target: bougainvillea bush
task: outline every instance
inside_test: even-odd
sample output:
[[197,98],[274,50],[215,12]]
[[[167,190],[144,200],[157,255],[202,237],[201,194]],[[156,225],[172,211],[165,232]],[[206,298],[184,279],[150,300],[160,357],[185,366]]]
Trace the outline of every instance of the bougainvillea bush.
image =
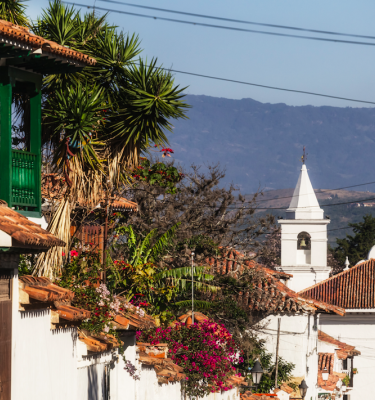
[[176,323],[175,326],[166,328],[155,328],[147,331],[137,332],[137,340],[143,342],[154,344],[163,343],[167,343],[169,348],[169,356],[175,363],[183,368],[186,375],[186,393],[190,396],[202,397],[212,392],[229,390],[233,387],[226,383],[227,378],[235,373],[235,369],[233,365],[242,362],[239,346],[234,341],[232,337],[222,324],[220,325],[211,320],[209,320],[191,325],[186,325],[183,323]]

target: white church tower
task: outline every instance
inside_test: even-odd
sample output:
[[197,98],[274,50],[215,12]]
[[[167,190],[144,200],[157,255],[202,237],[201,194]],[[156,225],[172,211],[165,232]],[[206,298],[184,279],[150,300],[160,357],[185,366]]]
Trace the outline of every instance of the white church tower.
[[322,281],[328,278],[331,268],[327,266],[327,226],[331,220],[324,218],[324,212],[320,207],[309,178],[306,166],[304,162],[306,156],[302,156],[303,163],[297,184],[289,207],[286,211],[286,219],[277,220],[281,226],[281,270],[294,276],[288,281],[288,287],[297,292]]

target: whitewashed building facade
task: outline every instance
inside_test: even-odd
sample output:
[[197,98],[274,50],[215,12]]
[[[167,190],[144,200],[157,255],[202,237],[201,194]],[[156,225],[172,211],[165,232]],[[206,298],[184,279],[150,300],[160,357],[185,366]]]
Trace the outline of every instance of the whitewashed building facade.
[[[296,377],[304,377],[309,387],[306,399],[339,398],[345,400],[361,400],[367,398],[371,389],[373,372],[375,367],[375,260],[371,259],[330,278],[331,269],[327,264],[327,227],[330,220],[324,217],[324,212],[320,207],[309,178],[306,166],[303,163],[297,184],[289,207],[286,212],[286,218],[278,221],[281,226],[281,266],[277,269],[293,276],[285,281],[287,286],[304,298],[320,301],[326,304],[338,307],[343,310],[344,314],[318,312],[314,315],[283,315],[268,317],[269,324],[265,329],[268,349],[274,352],[276,347],[277,318],[281,317],[280,356],[296,365],[294,373]],[[324,367],[328,369],[323,376]],[[328,342],[322,339],[331,338]]]

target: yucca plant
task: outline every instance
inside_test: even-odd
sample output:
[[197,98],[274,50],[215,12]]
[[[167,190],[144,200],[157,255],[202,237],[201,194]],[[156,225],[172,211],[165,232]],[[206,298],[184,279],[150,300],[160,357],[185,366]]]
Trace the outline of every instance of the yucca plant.
[[13,23],[14,24],[27,27],[31,25],[25,13],[26,7],[24,3],[28,0],[19,1],[21,0],[2,0],[0,3],[0,19],[2,19]]
[[[138,165],[140,155],[148,151],[151,145],[166,145],[168,141],[166,131],[172,132],[170,118],[185,118],[184,110],[189,106],[182,101],[183,90],[176,85],[171,74],[157,67],[156,60],[152,60],[149,65],[138,58],[141,51],[138,36],[124,34],[108,23],[105,16],[98,17],[92,11],[83,15],[73,6],[67,6],[58,0],[52,0],[32,28],[35,33],[60,44],[82,52],[96,59],[96,65],[88,67],[77,73],[50,75],[44,79],[43,92],[43,111],[42,140],[50,167],[54,172],[65,175],[65,180],[69,186],[63,202],[69,202],[72,211],[78,199],[83,197],[89,206],[93,206],[103,194],[131,185],[130,169]],[[67,224],[57,224],[58,229],[63,226],[67,230]],[[62,232],[56,231],[56,236],[63,237]],[[46,267],[41,265],[38,273]]]

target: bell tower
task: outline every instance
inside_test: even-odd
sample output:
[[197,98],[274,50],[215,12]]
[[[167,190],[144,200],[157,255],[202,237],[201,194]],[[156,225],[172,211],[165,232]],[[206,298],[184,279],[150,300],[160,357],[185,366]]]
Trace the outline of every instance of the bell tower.
[[327,226],[331,220],[324,218],[324,212],[320,207],[308,175],[304,155],[302,159],[303,164],[300,173],[298,181],[291,200],[289,208],[286,211],[286,218],[277,221],[281,226],[281,264],[280,271],[294,275],[288,282],[288,287],[297,292],[322,281],[328,278],[331,268],[327,266]]

